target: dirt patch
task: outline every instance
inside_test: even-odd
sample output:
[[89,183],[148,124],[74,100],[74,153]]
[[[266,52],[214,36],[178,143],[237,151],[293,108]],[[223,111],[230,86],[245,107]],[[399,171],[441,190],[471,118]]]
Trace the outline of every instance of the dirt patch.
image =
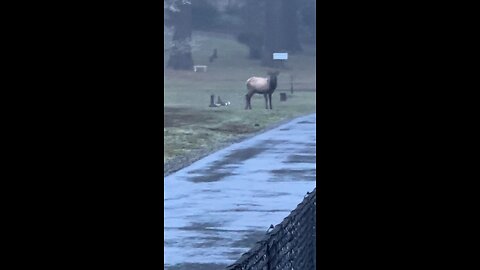
[[198,123],[214,123],[216,118],[214,116],[210,115],[204,111],[199,110],[195,110],[187,107],[164,107],[164,128],[171,127],[177,127],[186,126]]
[[178,156],[167,161],[164,161],[164,177],[189,165],[196,161],[200,160],[202,158],[207,156],[212,153],[244,139],[244,136],[240,136],[240,137],[223,142],[219,143],[210,148],[204,149],[200,149],[194,150],[188,153],[188,155]]
[[249,125],[232,123],[227,123],[219,127],[211,128],[207,128],[212,131],[216,131],[225,133],[238,134],[246,134],[251,133],[259,129],[259,128],[253,125]]

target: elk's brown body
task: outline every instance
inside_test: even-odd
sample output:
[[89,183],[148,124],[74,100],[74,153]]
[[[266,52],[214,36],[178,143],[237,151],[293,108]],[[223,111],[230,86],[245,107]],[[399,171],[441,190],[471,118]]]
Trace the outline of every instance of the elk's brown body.
[[263,94],[265,99],[265,106],[268,110],[268,105],[267,98],[268,96],[269,105],[272,110],[272,104],[271,97],[277,86],[277,77],[279,73],[278,71],[275,72],[268,72],[269,77],[265,78],[261,77],[252,77],[247,80],[246,84],[248,92],[246,95],[246,104],[245,109],[251,109],[251,98],[254,94],[258,93],[259,94]]

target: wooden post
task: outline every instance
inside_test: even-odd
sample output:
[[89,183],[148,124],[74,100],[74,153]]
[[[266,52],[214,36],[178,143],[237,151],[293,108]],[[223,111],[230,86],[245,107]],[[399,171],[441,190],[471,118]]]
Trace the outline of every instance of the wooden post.
[[291,93],[293,96],[293,75],[290,76],[291,82]]

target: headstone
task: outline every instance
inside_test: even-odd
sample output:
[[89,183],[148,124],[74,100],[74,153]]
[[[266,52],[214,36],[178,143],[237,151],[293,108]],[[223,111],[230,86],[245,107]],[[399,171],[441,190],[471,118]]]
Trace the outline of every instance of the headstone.
[[280,101],[286,101],[287,100],[287,96],[286,93],[280,93]]
[[214,95],[211,95],[210,98],[210,103],[209,107],[216,107],[216,105],[214,103]]

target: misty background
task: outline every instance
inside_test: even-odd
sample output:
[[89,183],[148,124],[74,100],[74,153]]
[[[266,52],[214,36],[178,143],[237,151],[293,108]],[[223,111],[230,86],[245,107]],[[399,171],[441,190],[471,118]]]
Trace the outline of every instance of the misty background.
[[[303,44],[315,45],[315,0],[164,0],[165,32],[170,33],[171,39],[165,48],[168,52],[167,68],[179,70],[192,70],[195,64],[191,54],[195,46],[192,42],[192,32],[199,31],[228,34],[234,36],[237,41],[248,48],[247,58],[260,61],[261,66],[275,67],[276,63],[272,59],[273,52],[287,52],[291,55],[303,51]],[[213,60],[216,58],[212,49]]]

